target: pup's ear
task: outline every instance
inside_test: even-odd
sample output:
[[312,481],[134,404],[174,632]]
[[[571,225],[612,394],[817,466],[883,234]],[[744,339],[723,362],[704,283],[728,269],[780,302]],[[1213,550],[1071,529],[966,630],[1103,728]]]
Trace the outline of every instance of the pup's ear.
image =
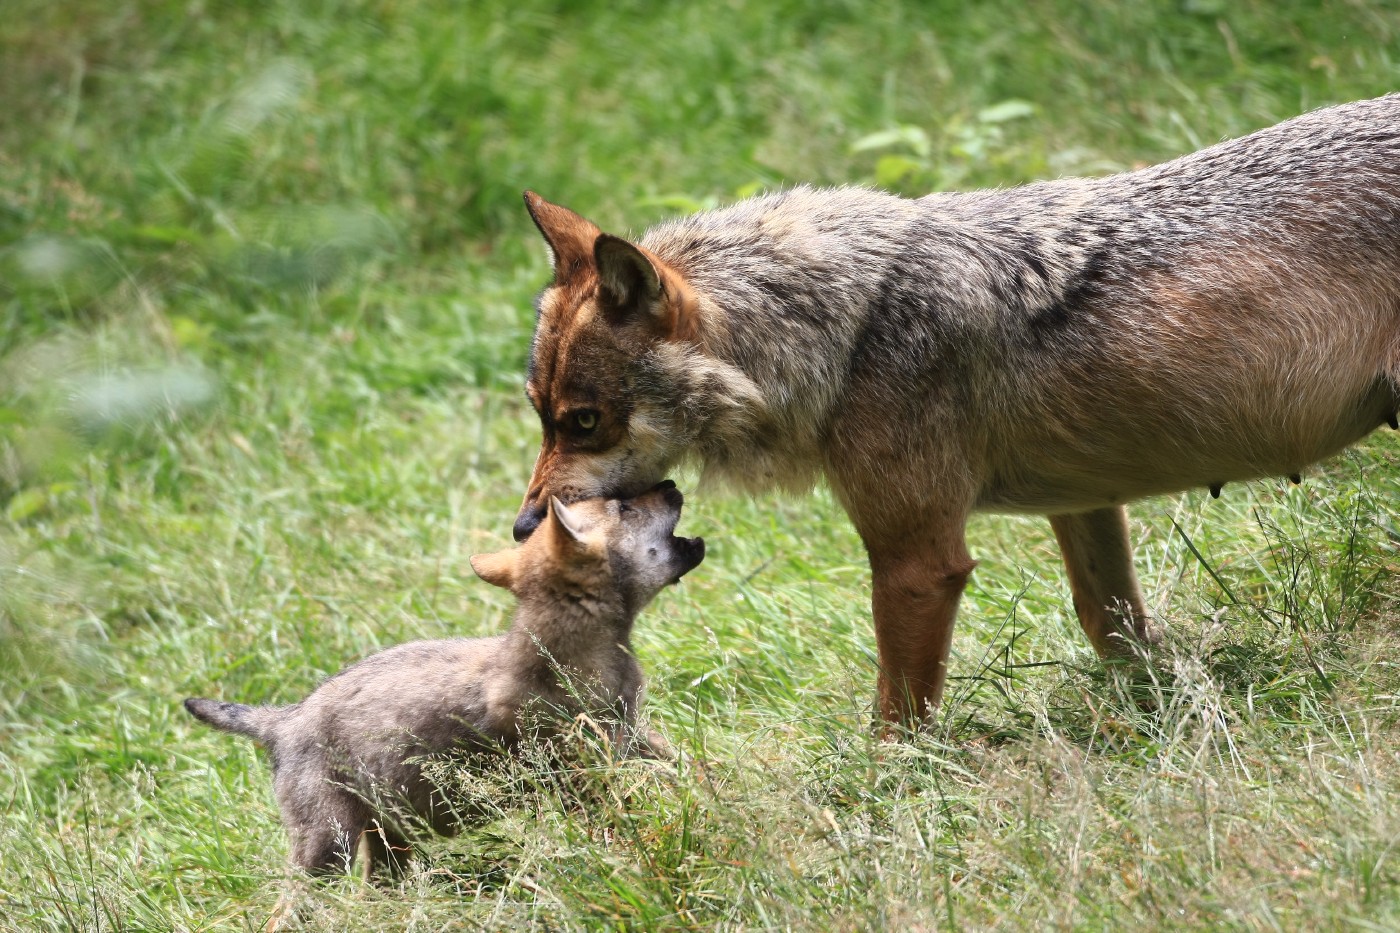
[[567,539],[576,543],[583,543],[585,534],[588,528],[580,516],[570,510],[556,497],[551,497],[551,519],[558,529]]
[[515,550],[508,550],[494,553],[475,555],[470,558],[472,568],[482,580],[492,585],[512,590],[515,580],[517,559]]
[[597,237],[593,250],[601,287],[602,304],[610,319],[617,324],[647,322],[663,337],[689,339],[694,336],[695,302],[693,293],[678,273],[652,254],[627,240],[604,233]]
[[567,208],[549,202],[531,191],[525,191],[524,198],[527,210],[549,247],[556,283],[566,282],[580,274],[592,262],[594,245],[601,232],[595,224]]

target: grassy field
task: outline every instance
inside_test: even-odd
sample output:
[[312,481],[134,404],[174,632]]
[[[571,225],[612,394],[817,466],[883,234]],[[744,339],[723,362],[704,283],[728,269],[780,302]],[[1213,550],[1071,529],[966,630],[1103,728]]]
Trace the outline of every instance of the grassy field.
[[[621,231],[788,182],[875,183],[907,193],[1119,170],[1172,156],[1322,105],[1385,93],[1400,84],[1400,13],[1392,3],[1186,0],[1123,3],[593,2],[7,0],[0,22],[0,881],[0,928],[23,931],[256,929],[277,901],[285,849],[263,761],[248,744],[197,726],[178,705],[185,695],[291,702],[347,662],[406,639],[499,631],[511,607],[467,567],[470,554],[504,546],[539,437],[521,390],[533,297],[548,269],[519,197],[528,186]],[[1140,573],[1166,637],[1151,685],[1130,687],[1101,669],[1078,629],[1046,524],[981,516],[969,532],[980,565],[963,604],[950,697],[931,733],[884,747],[869,738],[874,666],[864,554],[830,497],[748,500],[697,489],[682,530],[708,537],[710,558],[641,618],[636,649],[650,675],[649,717],[686,754],[679,766],[599,770],[583,803],[548,785],[458,838],[432,842],[403,882],[378,888],[346,878],[307,894],[310,929],[1395,929],[1400,926],[1400,530],[1395,524],[1400,436],[1385,431],[1292,486],[1270,481],[1142,503],[1133,510]]]

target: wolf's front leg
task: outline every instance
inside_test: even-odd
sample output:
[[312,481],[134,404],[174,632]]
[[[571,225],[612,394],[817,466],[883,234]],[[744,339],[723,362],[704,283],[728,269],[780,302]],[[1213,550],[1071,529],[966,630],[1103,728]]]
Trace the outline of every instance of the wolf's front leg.
[[975,564],[967,554],[960,525],[932,538],[922,534],[900,540],[879,542],[866,539],[873,575],[873,612],[879,660],[878,699],[880,716],[886,722],[917,726],[938,706],[944,690],[953,626],[959,600]]
[[1085,633],[1101,658],[1132,657],[1134,642],[1148,642],[1152,640],[1143,598],[1134,570],[1125,507],[1117,506],[1078,513],[1053,515],[1049,520],[1057,538],[1068,575],[1075,608]]

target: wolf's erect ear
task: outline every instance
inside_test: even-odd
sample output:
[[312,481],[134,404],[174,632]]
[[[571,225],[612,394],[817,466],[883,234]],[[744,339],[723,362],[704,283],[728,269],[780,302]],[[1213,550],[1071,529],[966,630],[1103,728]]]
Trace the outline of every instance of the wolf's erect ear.
[[604,233],[596,239],[593,249],[601,286],[603,306],[615,323],[649,323],[661,336],[688,339],[694,336],[695,302],[693,294],[679,274],[648,252],[626,240]]
[[532,219],[549,246],[556,282],[561,283],[568,281],[586,269],[593,258],[594,244],[601,232],[595,224],[567,208],[548,202],[530,190],[524,193],[525,203]]
[[481,579],[492,585],[512,590],[515,580],[517,558],[514,549],[499,552],[472,556],[469,561],[473,569]]
[[660,274],[653,261],[637,247],[626,240],[607,234],[603,234],[594,241],[594,255],[605,297],[609,304],[622,308],[652,309],[661,300],[663,291]]

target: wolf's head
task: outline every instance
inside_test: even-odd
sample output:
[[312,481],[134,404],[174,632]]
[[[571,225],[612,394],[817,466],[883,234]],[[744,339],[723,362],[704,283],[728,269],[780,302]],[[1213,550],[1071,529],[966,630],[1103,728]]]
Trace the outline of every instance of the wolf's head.
[[562,591],[608,604],[619,598],[628,615],[634,615],[665,586],[674,583],[702,562],[705,551],[703,538],[682,538],[674,535],[684,498],[674,484],[666,480],[643,494],[625,500],[593,498],[566,505],[552,496],[539,531],[513,550],[472,557],[471,566],[486,582],[509,589],[519,597],[540,593],[548,596]]
[[686,452],[701,427],[694,382],[705,370],[695,343],[698,320],[697,298],[681,274],[645,248],[608,234],[580,215],[527,192],[524,201],[551,250],[555,278],[540,295],[525,391],[542,422],[542,444],[513,534],[522,541],[542,522],[550,496],[568,503],[589,497],[632,497],[656,485]]

